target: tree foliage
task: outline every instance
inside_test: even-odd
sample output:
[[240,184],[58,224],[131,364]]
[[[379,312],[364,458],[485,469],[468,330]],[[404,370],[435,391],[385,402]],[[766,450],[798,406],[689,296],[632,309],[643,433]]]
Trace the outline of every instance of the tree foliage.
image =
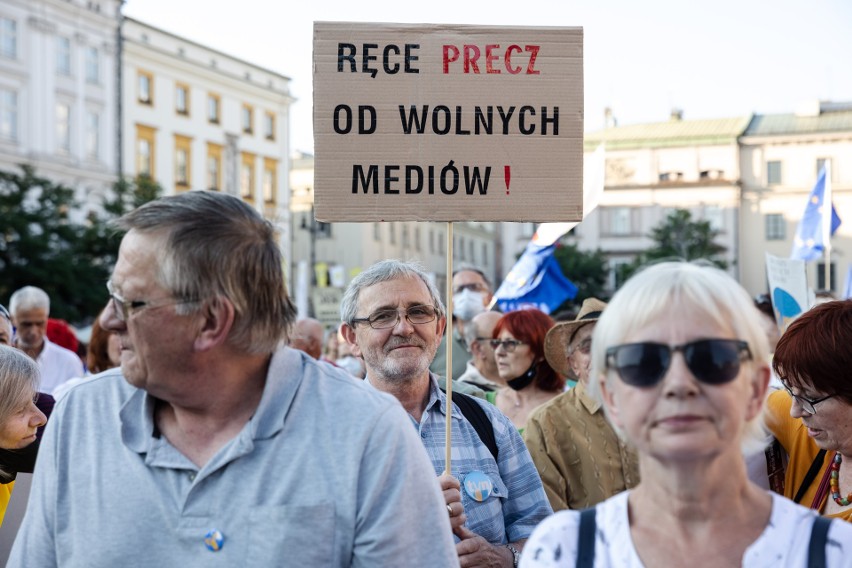
[[609,271],[606,257],[600,249],[588,252],[580,250],[573,244],[561,244],[556,249],[554,254],[565,276],[577,286],[578,292],[575,298],[564,303],[555,312],[570,310],[576,311],[586,298],[593,297],[604,300],[608,298],[605,288]]
[[32,167],[22,164],[20,173],[0,171],[0,216],[3,233],[0,243],[0,300],[6,302],[14,291],[28,284],[44,289],[51,298],[51,316],[75,323],[86,321],[99,313],[107,299],[104,284],[116,260],[119,238],[109,227],[109,222],[137,206],[162,194],[161,188],[149,179],[138,179],[131,182],[123,180],[114,185],[112,194],[100,206],[103,211],[91,211],[82,222],[76,221],[73,212],[82,210],[73,189],[37,175]]
[[727,267],[727,262],[719,257],[726,249],[714,241],[720,232],[712,228],[708,220],[693,220],[691,213],[684,209],[678,209],[671,212],[663,222],[653,228],[649,236],[655,241],[655,246],[639,254],[633,262],[620,266],[619,282],[623,282],[645,264],[670,259],[684,260],[688,261],[704,259],[723,269]]

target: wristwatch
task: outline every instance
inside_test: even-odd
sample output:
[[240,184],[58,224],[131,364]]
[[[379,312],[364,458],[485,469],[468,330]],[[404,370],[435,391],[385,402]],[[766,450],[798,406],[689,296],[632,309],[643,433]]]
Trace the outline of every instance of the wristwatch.
[[513,568],[518,568],[520,559],[520,552],[514,547],[510,544],[504,545],[509,549],[513,556]]

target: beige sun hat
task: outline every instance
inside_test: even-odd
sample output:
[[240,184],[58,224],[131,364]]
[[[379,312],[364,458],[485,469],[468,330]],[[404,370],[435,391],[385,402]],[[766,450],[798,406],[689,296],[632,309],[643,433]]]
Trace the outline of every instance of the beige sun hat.
[[568,345],[575,332],[581,327],[590,323],[596,322],[608,304],[594,297],[584,300],[575,320],[559,323],[549,330],[545,338],[544,351],[546,359],[550,366],[563,376],[569,376],[569,369],[567,359],[567,351]]

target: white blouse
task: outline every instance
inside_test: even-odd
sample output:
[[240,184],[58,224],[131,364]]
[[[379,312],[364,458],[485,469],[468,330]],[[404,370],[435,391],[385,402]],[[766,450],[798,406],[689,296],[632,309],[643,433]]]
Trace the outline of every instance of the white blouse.
[[[777,494],[772,493],[772,508],[769,522],[761,535],[744,552],[742,567],[753,568],[805,567],[811,530],[816,513]],[[538,525],[524,547],[520,564],[520,568],[575,568],[578,543],[579,511],[565,510],[554,514]],[[628,518],[628,490],[597,505],[594,567],[645,568],[635,549],[631,536]],[[830,524],[826,557],[828,567],[852,567],[852,524],[837,520]]]

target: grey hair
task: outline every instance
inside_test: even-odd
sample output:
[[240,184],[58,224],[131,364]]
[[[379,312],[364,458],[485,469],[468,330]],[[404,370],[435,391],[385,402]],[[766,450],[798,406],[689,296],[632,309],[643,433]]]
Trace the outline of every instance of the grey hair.
[[44,309],[49,315],[50,305],[50,299],[47,293],[43,290],[34,286],[25,286],[12,294],[9,304],[9,311],[14,316],[17,310],[21,309],[25,310],[32,309]]
[[414,261],[402,261],[394,259],[388,259],[377,262],[353,278],[346,290],[341,301],[340,308],[341,320],[351,327],[357,315],[359,295],[362,289],[384,282],[404,278],[418,278],[426,285],[439,318],[445,316],[446,310],[435,285],[428,277],[422,265]]
[[[767,338],[761,326],[760,315],[749,294],[727,273],[706,263],[678,262],[661,262],[646,267],[629,279],[613,297],[599,319],[593,334],[589,391],[596,399],[601,400],[601,380],[611,384],[616,374],[606,369],[606,349],[620,344],[645,326],[660,319],[665,313],[673,308],[682,314],[693,314],[709,324],[723,329],[728,328],[740,339],[747,342],[753,359],[745,365],[766,364],[769,360],[769,348]],[[762,411],[745,426],[741,442],[743,452],[749,453],[765,447],[767,440]]]
[[40,371],[37,363],[23,352],[15,348],[0,344],[0,425],[5,424],[19,409],[24,402],[32,400],[36,393],[40,380]]
[[158,251],[159,261],[158,282],[170,290],[175,297],[190,300],[189,305],[178,306],[179,312],[185,314],[198,309],[201,303],[217,296],[227,298],[235,308],[235,321],[229,337],[230,344],[247,353],[260,354],[273,352],[281,341],[286,340],[296,312],[288,296],[284,277],[281,253],[272,224],[239,198],[218,192],[194,190],[148,202],[117,220],[114,224],[121,230],[165,235],[165,246]]

